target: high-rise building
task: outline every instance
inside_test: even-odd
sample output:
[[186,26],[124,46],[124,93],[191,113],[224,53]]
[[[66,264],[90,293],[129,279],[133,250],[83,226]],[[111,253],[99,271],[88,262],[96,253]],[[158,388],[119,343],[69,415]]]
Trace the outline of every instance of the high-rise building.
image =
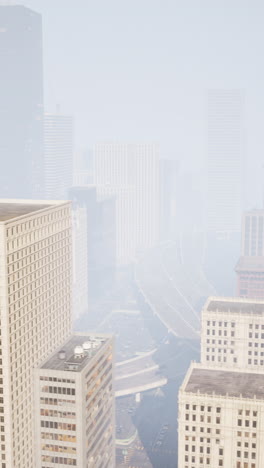
[[153,144],[133,144],[111,143],[102,143],[94,146],[94,181],[101,200],[110,195],[116,196],[116,223],[117,229],[116,233],[117,261],[118,265],[125,265],[130,263],[135,259],[137,254],[147,248],[152,247],[157,243],[159,236],[159,208],[160,204],[159,185],[159,154],[157,146]]
[[248,373],[205,368],[201,365],[192,364],[181,388],[179,398],[178,468],[197,468],[204,467],[217,468],[221,467],[248,468],[262,468],[264,464],[264,453],[263,449],[264,437],[264,375],[257,373]]
[[13,200],[0,200],[0,319],[1,323],[0,356],[0,391],[1,437],[0,464],[2,468],[36,468],[34,442],[34,369],[71,335],[71,260],[72,256],[71,243],[71,210],[69,202],[60,202]]
[[36,403],[36,451],[38,455],[36,467],[40,468],[58,466],[62,467],[75,466],[82,468],[90,467],[115,468],[115,414],[113,379],[113,339],[105,336],[74,334],[36,370],[35,391]]
[[208,198],[208,223],[207,227],[208,231],[224,236],[240,231],[241,216],[243,208],[244,196],[245,139],[244,116],[244,93],[238,90],[210,90],[208,98]]
[[88,149],[76,152],[75,151],[74,158],[73,183],[73,186],[85,186],[93,184],[93,151]]
[[73,176],[73,120],[71,116],[67,116],[59,113],[55,114],[44,114],[44,157],[45,179],[45,199],[58,199],[63,200],[68,198],[68,189],[72,186]]
[[264,299],[264,210],[253,210],[245,213],[243,217],[242,228],[241,256],[236,266],[237,280],[237,292],[238,296],[251,298]]
[[[107,197],[102,200],[98,200],[96,188],[92,186],[79,187],[73,187],[69,192],[69,197],[73,202],[73,215],[76,220],[82,209],[86,214],[86,225],[80,226],[81,229],[86,231],[86,236],[82,235],[82,240],[76,244],[76,250],[80,254],[76,253],[80,261],[79,264],[83,266],[78,267],[78,260],[76,257],[76,270],[75,277],[80,279],[86,277],[80,273],[79,269],[83,267],[86,259],[87,270],[88,292],[88,301],[92,302],[102,296],[110,290],[115,281],[116,259],[116,202],[115,197],[111,196]],[[78,282],[76,292],[82,286]]]
[[42,19],[40,15],[29,9],[19,5],[0,5],[0,60],[1,64],[0,83],[0,158],[1,162],[0,181],[0,196],[10,198],[43,198],[44,181],[43,176],[44,171],[43,158],[43,77],[42,54]]
[[[72,245],[73,251],[73,318],[76,320],[88,311],[88,241],[87,243],[88,235],[88,216],[86,204],[83,201],[74,199],[72,205],[73,231],[72,229],[73,239]],[[71,189],[69,195],[71,198]]]
[[264,303],[248,299],[232,298],[209,298],[204,307],[202,313],[201,356],[201,361],[203,365],[210,366],[215,366],[233,369],[239,369],[246,370],[251,369],[255,371],[264,371]]
[[202,313],[201,348],[201,364],[192,363],[181,387],[179,395],[178,468],[199,468],[204,465],[213,468],[223,467],[248,468],[262,468],[264,461],[263,447],[264,437],[264,301],[236,298],[208,298]]
[[[241,223],[241,217],[244,203],[245,181],[245,150],[244,93],[239,90],[210,90],[208,98],[208,155],[207,164],[208,168],[207,195],[207,252],[205,264],[207,276],[214,285],[219,294],[226,295],[234,295],[235,285],[234,265],[239,255],[239,246]],[[221,269],[221,265],[226,266]]]

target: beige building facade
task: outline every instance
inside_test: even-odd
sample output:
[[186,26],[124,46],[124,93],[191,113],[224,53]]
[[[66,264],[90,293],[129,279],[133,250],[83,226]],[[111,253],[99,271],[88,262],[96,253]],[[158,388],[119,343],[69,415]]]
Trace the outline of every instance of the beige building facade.
[[263,450],[264,438],[264,375],[260,373],[243,373],[243,372],[219,369],[209,369],[201,365],[192,364],[179,392],[179,413],[178,468],[217,468],[221,467],[228,468],[262,468],[264,464],[264,454]]
[[115,429],[113,375],[113,339],[107,336],[97,335],[74,334],[35,371],[36,438],[37,468],[43,468],[76,466],[80,468],[115,468]]
[[201,347],[201,363],[208,366],[217,366],[227,368],[237,368],[243,370],[257,370],[264,371],[264,302],[252,299],[232,298],[208,298],[202,312]]
[[72,265],[71,230],[71,208],[69,202],[62,202],[15,200],[0,200],[0,319],[1,323],[0,350],[0,401],[1,433],[0,468],[36,468],[34,441],[34,369],[71,334],[71,273]]
[[202,311],[201,350],[201,364],[192,363],[181,387],[179,393],[178,438],[178,468],[216,468],[220,467],[237,468],[262,468],[264,464],[264,374],[263,370],[264,356],[264,302],[250,299],[210,297],[207,301]]

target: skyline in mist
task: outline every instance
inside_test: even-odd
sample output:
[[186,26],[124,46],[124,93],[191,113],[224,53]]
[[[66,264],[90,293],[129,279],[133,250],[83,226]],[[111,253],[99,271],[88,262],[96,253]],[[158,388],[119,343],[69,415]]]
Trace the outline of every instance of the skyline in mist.
[[95,143],[102,141],[135,141],[156,142],[160,144],[161,156],[177,159],[183,168],[194,168],[202,171],[206,161],[207,141],[207,89],[244,89],[246,100],[245,116],[247,166],[251,181],[249,192],[254,191],[247,205],[254,206],[260,198],[260,180],[254,181],[264,161],[264,147],[262,135],[262,123],[264,119],[264,94],[262,88],[264,69],[261,58],[264,35],[262,28],[264,16],[264,5],[259,1],[225,1],[217,5],[205,0],[197,4],[193,1],[144,1],[124,2],[120,0],[92,2],[81,0],[76,3],[69,0],[26,0],[23,4],[43,14],[44,83],[45,110],[54,113],[59,102],[62,113],[73,114],[75,122],[75,149],[90,147]]

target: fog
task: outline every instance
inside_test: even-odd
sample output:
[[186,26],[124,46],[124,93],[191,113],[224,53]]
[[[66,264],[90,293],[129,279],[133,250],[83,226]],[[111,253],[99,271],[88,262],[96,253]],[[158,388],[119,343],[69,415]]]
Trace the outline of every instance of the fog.
[[[264,358],[264,321],[264,138],[264,67],[263,54],[264,32],[264,3],[260,0],[133,0],[28,0],[15,2],[0,0],[0,330],[3,342],[3,365],[4,399],[0,398],[1,423],[9,438],[0,455],[3,468],[40,468],[44,462],[53,464],[113,468],[176,468],[199,467],[188,441],[203,443],[203,436],[190,435],[187,421],[198,422],[197,407],[201,431],[205,433],[203,410],[215,412],[216,424],[234,425],[238,416],[252,414],[253,436],[260,445],[263,417],[256,422],[257,411],[264,412]],[[32,408],[24,413],[14,382],[20,373],[11,364],[17,357],[17,346],[33,347],[45,328],[43,316],[53,323],[54,340],[35,358],[32,352],[30,374],[26,388],[31,388]],[[228,449],[242,445],[234,438],[229,445],[217,432],[215,453],[209,446],[199,448],[200,463],[229,468]],[[24,309],[24,293],[32,296],[45,286],[48,274],[48,301],[42,310],[36,299],[27,313]],[[38,405],[39,392],[79,395],[79,401],[41,398],[40,404],[66,406],[57,410]],[[10,407],[26,422],[31,446],[22,434],[15,445],[16,436]],[[50,381],[59,383],[58,387],[42,384],[49,379],[46,369],[69,373],[66,380],[51,374]],[[69,387],[78,371],[85,380],[81,391]],[[251,468],[263,468],[261,456],[253,452]],[[84,416],[86,455],[80,430],[80,410]],[[64,317],[58,314],[55,304],[66,299]],[[76,418],[76,424],[54,421],[53,417]],[[238,454],[232,465],[243,468]],[[45,256],[45,275],[38,272]],[[262,402],[255,412],[256,394]],[[68,403],[78,410],[68,413]],[[23,325],[24,340],[17,331]],[[82,342],[83,333],[93,334]],[[226,378],[230,395],[225,391]],[[28,336],[34,328],[34,339]]]
[[246,97],[247,156],[250,172],[249,204],[257,204],[256,184],[252,184],[252,177],[256,175],[253,169],[261,167],[263,159],[262,117],[264,100],[262,87],[264,70],[262,61],[263,23],[264,7],[261,1],[246,1],[198,2],[136,0],[132,2],[118,0],[93,2],[84,0],[71,1],[67,0],[31,0],[25,4],[43,14],[44,43],[45,106],[48,111],[54,111],[56,104],[60,103],[63,111],[74,115],[76,123],[75,136],[76,147],[86,147],[103,140],[144,141],[158,141],[161,145],[163,157],[176,158],[184,166],[203,168],[207,141],[206,102],[207,90],[211,88],[244,89]]

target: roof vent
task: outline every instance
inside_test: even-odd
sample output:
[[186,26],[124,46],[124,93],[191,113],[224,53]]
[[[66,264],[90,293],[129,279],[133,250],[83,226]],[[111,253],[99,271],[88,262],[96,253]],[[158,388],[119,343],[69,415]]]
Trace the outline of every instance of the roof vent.
[[92,347],[92,343],[88,341],[84,342],[82,346],[84,351],[89,351]]
[[65,350],[60,350],[58,354],[58,358],[61,360],[65,360],[66,356],[66,354]]
[[83,353],[83,347],[79,345],[77,345],[74,350],[74,354],[77,358],[77,356],[81,356]]

